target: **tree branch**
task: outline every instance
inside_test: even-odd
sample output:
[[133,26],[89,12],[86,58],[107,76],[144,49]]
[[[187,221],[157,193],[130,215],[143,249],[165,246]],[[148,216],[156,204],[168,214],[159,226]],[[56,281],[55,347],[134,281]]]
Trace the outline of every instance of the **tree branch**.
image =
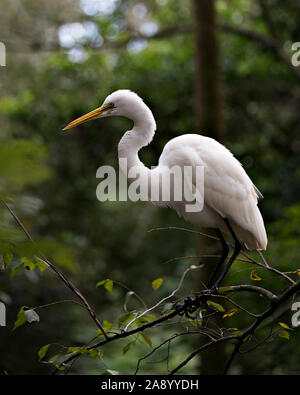
[[175,368],[170,372],[171,375],[175,373],[184,366],[193,358],[201,352],[210,347],[217,344],[222,342],[226,342],[230,340],[235,340],[239,338],[239,336],[235,335],[229,335],[231,336],[222,337],[205,344],[196,350],[194,351],[183,361]]
[[258,286],[248,285],[236,285],[234,286],[229,286],[224,292],[224,293],[235,292],[245,292],[243,291],[250,292],[254,292],[266,297],[267,298],[269,299],[271,303],[273,303],[278,300],[278,297],[276,295],[269,291],[264,288]]
[[40,259],[46,263],[48,267],[50,267],[52,271],[56,273],[59,278],[72,290],[83,303],[88,312],[93,320],[102,332],[105,337],[108,338],[108,336],[99,320],[97,318],[95,312],[91,307],[80,291],[76,288],[60,270],[52,263],[46,258],[42,252],[38,250],[32,237],[24,225],[18,217],[5,201],[1,200],[2,204],[6,207],[18,225],[20,227],[27,237],[34,245],[40,256]]
[[[174,374],[189,362],[193,358],[201,352],[214,345],[221,342],[235,342],[235,346],[223,372],[227,373],[234,359],[235,355],[239,352],[240,348],[255,332],[262,323],[273,315],[274,312],[288,300],[291,296],[295,296],[300,290],[300,280],[296,282],[286,275],[284,278],[293,283],[278,296],[269,291],[259,286],[247,285],[234,285],[225,288],[221,294],[211,295],[209,297],[223,297],[229,299],[222,294],[233,292],[255,292],[267,298],[270,302],[270,306],[262,314],[253,314],[242,308],[245,311],[255,320],[242,334],[236,335],[223,336],[223,331],[220,329],[219,337],[215,338],[210,336],[212,340],[194,351],[169,373]],[[81,293],[66,277],[58,268],[54,265],[39,251],[38,251],[43,260],[57,275],[79,298],[83,303],[81,306],[85,307],[96,324],[102,331],[104,339],[92,345],[87,346],[87,350],[95,349],[109,343],[134,335],[171,319],[177,316],[184,314],[186,308],[185,304],[177,306],[172,312],[163,315],[155,320],[128,331],[122,330],[119,333],[109,336],[103,328],[101,324],[98,320],[95,313]],[[9,206],[3,201],[1,201],[31,242],[35,243],[32,237],[21,221]],[[159,305],[165,300],[173,296],[181,286],[188,271],[199,267],[195,266],[191,266],[185,270],[180,280],[177,288],[168,296],[151,308],[145,311],[150,311]],[[171,227],[166,228],[157,228],[152,230],[159,230],[163,229],[184,231],[214,239],[216,238],[201,232],[191,230],[183,228]],[[59,371],[60,367],[78,358],[80,354],[74,353],[67,356],[65,360],[55,367],[53,374]],[[266,261],[262,256],[263,264],[246,255],[248,262],[252,262],[258,264],[266,270],[274,270]],[[178,335],[174,335],[155,348],[155,350],[165,343],[169,342]],[[207,295],[202,295],[203,301],[207,300]],[[282,275],[283,273],[277,270],[276,274]],[[199,330],[199,334],[203,333]],[[143,312],[140,317],[144,314]]]
[[285,290],[280,297],[277,298],[274,302],[265,312],[261,314],[253,324],[240,336],[231,356],[225,368],[224,373],[225,374],[227,373],[230,367],[235,356],[239,350],[240,347],[243,343],[247,337],[251,336],[261,323],[267,318],[273,314],[278,307],[288,299],[295,294],[300,291],[300,279],[299,281]]

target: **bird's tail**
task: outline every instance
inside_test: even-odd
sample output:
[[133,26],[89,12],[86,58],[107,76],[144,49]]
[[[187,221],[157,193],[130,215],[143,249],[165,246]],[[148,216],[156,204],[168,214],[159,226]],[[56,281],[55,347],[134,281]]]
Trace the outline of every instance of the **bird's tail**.
[[256,205],[252,205],[251,213],[249,213],[249,222],[247,228],[241,226],[235,222],[231,221],[230,222],[232,226],[233,230],[238,237],[240,241],[244,243],[247,249],[252,250],[266,250],[268,241],[263,219],[261,215],[260,211]]

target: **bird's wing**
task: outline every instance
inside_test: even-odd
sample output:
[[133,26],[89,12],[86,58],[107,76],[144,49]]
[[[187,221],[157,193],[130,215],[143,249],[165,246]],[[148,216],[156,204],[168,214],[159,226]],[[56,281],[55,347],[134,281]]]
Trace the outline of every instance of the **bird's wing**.
[[243,230],[252,234],[257,242],[248,248],[265,249],[267,244],[267,238],[263,220],[257,205],[258,198],[262,196],[249,177],[238,160],[232,154],[228,149],[213,139],[207,137],[196,135],[184,135],[172,140],[166,146],[166,152],[162,154],[162,162],[174,163],[175,161],[194,166],[204,166],[204,202],[221,216],[229,219],[231,223],[236,224],[235,229],[242,231]]
[[[237,236],[241,238],[250,249],[265,249],[267,242],[266,232],[261,214],[257,206],[258,199],[260,195],[250,179],[238,161],[231,155],[219,152],[219,154],[207,155],[203,160],[205,164],[204,198],[206,203],[223,217],[228,218],[233,225],[238,225],[232,227],[238,232]],[[254,236],[255,240],[248,238],[244,231],[248,231]]]

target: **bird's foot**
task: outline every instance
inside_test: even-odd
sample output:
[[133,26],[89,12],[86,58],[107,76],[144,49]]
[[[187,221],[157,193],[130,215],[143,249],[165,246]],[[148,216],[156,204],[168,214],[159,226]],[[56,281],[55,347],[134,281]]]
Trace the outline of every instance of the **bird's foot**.
[[178,314],[182,316],[184,315],[188,318],[194,320],[198,317],[196,316],[192,316],[192,315],[198,308],[205,307],[206,303],[207,295],[202,294],[200,295],[196,295],[194,299],[190,297],[185,298],[183,304],[177,304],[176,307],[177,311],[178,309]]
[[195,298],[193,299],[190,297],[185,298],[183,304],[178,304],[177,303],[176,308],[178,311],[179,315],[183,316],[184,314],[187,318],[195,320],[197,317],[195,316],[190,315],[193,314],[198,308],[202,307],[215,312],[217,312],[217,310],[207,304],[207,301],[209,297],[218,293],[218,287],[215,285],[210,288],[204,289],[199,292],[195,292]]
[[214,295],[218,293],[218,286],[216,285],[211,286],[213,287],[207,288],[206,288],[200,291],[195,293],[196,296],[209,296]]
[[209,310],[215,313],[219,313],[219,311],[211,305],[207,303],[210,296],[213,296],[218,294],[218,287],[217,285],[213,285],[212,287],[204,289],[197,293],[194,293],[199,297],[201,297],[202,295],[203,300],[203,304],[207,310]]
[[197,317],[193,317],[191,314],[195,312],[200,305],[198,303],[197,296],[194,300],[190,297],[186,297],[183,302],[183,304],[177,304],[176,307],[177,311],[178,309],[178,314],[182,316],[184,315],[188,318],[190,319],[194,319]]

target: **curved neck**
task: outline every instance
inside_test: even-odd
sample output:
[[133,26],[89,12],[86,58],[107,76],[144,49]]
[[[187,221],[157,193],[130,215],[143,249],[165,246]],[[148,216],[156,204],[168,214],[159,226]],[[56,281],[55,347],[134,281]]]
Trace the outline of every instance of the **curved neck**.
[[141,102],[139,106],[138,111],[133,112],[129,115],[127,117],[131,119],[134,123],[133,129],[125,133],[119,143],[118,148],[118,152],[119,160],[122,158],[126,159],[127,165],[127,170],[134,166],[140,166],[145,167],[143,163],[139,159],[138,153],[141,148],[147,146],[152,140],[154,136],[156,128],[156,123],[152,113],[150,109],[146,106],[144,102]]

